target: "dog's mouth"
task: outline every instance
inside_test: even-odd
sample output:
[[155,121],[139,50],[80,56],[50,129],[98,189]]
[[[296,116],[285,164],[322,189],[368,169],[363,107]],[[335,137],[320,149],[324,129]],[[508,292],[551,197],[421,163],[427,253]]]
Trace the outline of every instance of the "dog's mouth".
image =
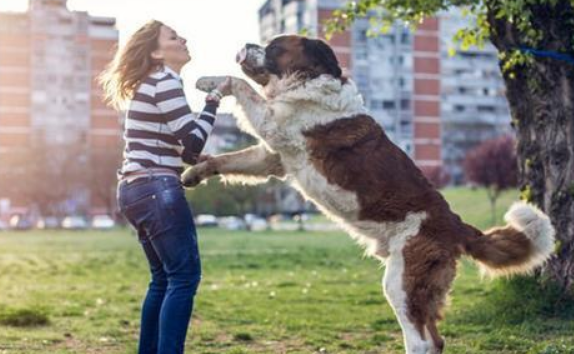
[[266,86],[270,79],[269,77],[269,73],[265,66],[265,49],[255,44],[248,44],[237,54],[236,59],[237,63],[241,66],[242,71],[250,78],[262,86]]

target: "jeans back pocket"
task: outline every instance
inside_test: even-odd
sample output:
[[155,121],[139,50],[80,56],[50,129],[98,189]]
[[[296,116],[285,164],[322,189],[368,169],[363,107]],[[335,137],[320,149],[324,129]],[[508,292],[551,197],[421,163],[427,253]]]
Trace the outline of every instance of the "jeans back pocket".
[[158,196],[154,193],[122,207],[122,213],[130,223],[138,232],[140,239],[144,237],[148,239],[152,239],[163,232],[166,229],[162,214],[159,208],[161,207],[158,202]]

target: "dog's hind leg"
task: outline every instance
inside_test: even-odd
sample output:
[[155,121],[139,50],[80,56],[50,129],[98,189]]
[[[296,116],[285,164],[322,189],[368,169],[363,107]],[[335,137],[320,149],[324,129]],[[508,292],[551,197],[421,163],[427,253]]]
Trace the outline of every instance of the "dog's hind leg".
[[441,354],[444,349],[444,339],[440,335],[438,331],[437,325],[437,320],[432,318],[427,320],[426,328],[429,335],[432,340],[433,344],[433,349],[432,347],[428,354]]
[[425,338],[424,323],[415,320],[410,316],[408,305],[409,303],[405,289],[404,282],[404,271],[405,266],[404,259],[401,253],[393,253],[387,258],[386,265],[385,274],[383,278],[383,286],[385,295],[389,303],[392,307],[399,323],[402,329],[406,352],[408,354],[427,354],[433,346],[430,341]]
[[401,252],[404,259],[404,274],[402,279],[406,279],[403,288],[407,294],[409,316],[420,326],[424,326],[424,336],[433,342],[427,354],[441,354],[444,348],[444,342],[437,329],[437,321],[442,319],[442,310],[445,305],[447,295],[456,273],[456,261],[458,257],[455,249],[443,245],[432,238],[419,235],[409,240]]

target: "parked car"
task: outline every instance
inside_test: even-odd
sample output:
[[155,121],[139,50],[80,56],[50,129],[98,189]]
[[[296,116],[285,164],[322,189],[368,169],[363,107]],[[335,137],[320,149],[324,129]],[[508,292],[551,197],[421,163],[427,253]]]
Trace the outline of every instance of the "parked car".
[[96,215],[92,218],[91,223],[91,227],[95,229],[101,229],[99,230],[109,229],[113,228],[115,226],[115,222],[109,215],[103,214],[101,215]]
[[201,214],[197,215],[196,220],[195,219],[196,226],[203,227],[214,227],[218,226],[218,224],[216,216],[208,214]]
[[244,218],[247,226],[247,229],[253,231],[260,231],[267,230],[268,228],[268,223],[266,219],[254,214],[245,214]]
[[17,230],[27,230],[31,229],[34,225],[30,217],[26,216],[27,215],[16,214],[11,217],[9,221],[9,225],[10,229]]
[[37,222],[36,223],[36,228],[41,229],[56,229],[60,227],[60,222],[58,218],[56,217],[51,216],[47,217],[39,218]]
[[252,231],[263,231],[268,229],[268,224],[266,220],[266,219],[259,217],[254,219],[253,219],[249,225],[249,229]]
[[4,231],[9,229],[8,224],[0,220],[0,231]]
[[244,220],[239,217],[235,216],[228,216],[224,217],[220,217],[218,220],[218,226],[225,229],[230,230],[242,230],[246,229],[246,224]]
[[86,229],[88,226],[86,219],[80,216],[66,216],[62,221],[61,227],[65,229],[76,230]]

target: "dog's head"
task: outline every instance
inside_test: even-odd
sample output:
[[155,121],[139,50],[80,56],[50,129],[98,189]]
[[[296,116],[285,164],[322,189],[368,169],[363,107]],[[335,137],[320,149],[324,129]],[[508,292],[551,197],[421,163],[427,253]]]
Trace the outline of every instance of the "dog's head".
[[245,74],[258,83],[263,86],[268,84],[272,76],[282,77],[292,75],[297,75],[304,79],[312,79],[324,74],[329,74],[336,78],[341,78],[342,71],[335,55],[330,46],[320,39],[312,39],[296,35],[284,35],[274,39],[265,47],[253,44],[247,44],[237,55],[237,60]]

